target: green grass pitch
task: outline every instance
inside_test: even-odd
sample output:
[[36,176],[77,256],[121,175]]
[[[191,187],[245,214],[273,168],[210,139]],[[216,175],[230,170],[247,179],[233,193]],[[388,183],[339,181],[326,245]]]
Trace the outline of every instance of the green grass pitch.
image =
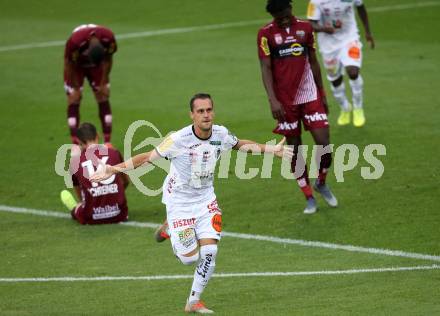
[[[63,43],[74,27],[84,23],[96,23],[111,27],[120,38],[112,72],[113,144],[122,150],[124,133],[135,120],[149,120],[164,134],[189,124],[187,101],[191,95],[200,91],[210,92],[215,99],[216,123],[225,125],[239,137],[265,142],[275,137],[271,133],[274,124],[262,84],[256,52],[256,32],[264,22],[151,36],[123,38],[123,34],[271,19],[264,11],[264,0],[120,1],[17,1],[2,3],[0,13],[0,150],[0,315],[181,315],[192,279],[32,282],[3,282],[7,278],[97,277],[191,275],[194,268],[181,265],[173,256],[169,242],[157,245],[152,237],[153,229],[120,225],[92,227],[79,225],[69,219],[3,212],[6,206],[55,211],[67,214],[59,200],[59,193],[64,187],[63,179],[54,172],[56,150],[69,140],[66,119],[66,103],[62,84]],[[440,140],[438,81],[440,70],[440,41],[438,36],[440,1],[365,0],[377,48],[371,51],[365,44],[362,73],[365,83],[366,126],[361,129],[336,127],[338,107],[330,96],[331,140],[335,145],[356,144],[362,149],[369,144],[385,144],[388,153],[380,158],[386,171],[379,180],[363,180],[360,167],[369,166],[361,156],[359,165],[345,175],[345,182],[337,183],[332,174],[328,179],[341,204],[337,209],[329,209],[318,196],[320,211],[311,217],[303,215],[304,200],[295,182],[284,179],[279,174],[279,162],[275,163],[272,179],[239,180],[235,175],[232,162],[228,179],[216,179],[216,193],[224,215],[224,231],[229,232],[293,239],[433,255],[440,256],[440,178],[438,163]],[[440,269],[409,271],[327,274],[322,272],[439,265],[438,259],[431,260],[255,240],[224,236],[220,245],[216,273],[319,272],[311,275],[214,277],[202,297],[220,315],[440,315]],[[146,197],[132,186],[127,191],[131,221],[158,223],[166,216],[159,197]],[[87,85],[81,107],[81,119],[99,125],[98,110]],[[150,187],[159,187],[165,175],[163,170],[154,170],[141,178]],[[305,16],[307,1],[294,1],[294,13]],[[134,144],[153,135],[145,128],[136,133]],[[262,157],[248,156],[248,167],[261,167]],[[49,42],[42,47],[13,48],[13,46]],[[311,145],[311,138],[306,134],[304,142]]]

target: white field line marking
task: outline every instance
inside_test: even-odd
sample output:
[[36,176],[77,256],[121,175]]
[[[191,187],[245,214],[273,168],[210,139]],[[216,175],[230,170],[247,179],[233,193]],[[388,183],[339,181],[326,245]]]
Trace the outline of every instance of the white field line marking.
[[[433,265],[429,266],[397,267],[350,269],[348,270],[334,270],[312,271],[284,272],[261,272],[239,273],[216,273],[212,276],[215,278],[226,278],[249,277],[278,277],[301,276],[330,275],[356,274],[367,273],[398,272],[424,270],[431,270],[440,269],[440,265]],[[145,281],[166,280],[187,279],[191,279],[195,276],[191,275],[164,275],[142,276],[111,276],[89,277],[75,277],[71,276],[61,277],[48,277],[26,278],[0,278],[0,283],[38,282],[67,282],[90,281]]]
[[[256,240],[284,244],[291,244],[309,247],[323,248],[335,250],[342,250],[352,252],[357,252],[382,255],[409,258],[413,259],[426,260],[440,262],[440,256],[416,253],[385,249],[361,247],[359,246],[335,244],[322,242],[282,238],[271,236],[258,235],[227,232],[222,232],[222,236],[237,238],[241,239]],[[16,207],[12,207],[4,205],[0,205],[0,211],[29,214],[48,217],[71,218],[69,214],[53,211],[49,211]],[[147,228],[156,228],[161,224],[142,222],[128,221],[120,225]]]
[[[148,37],[192,32],[199,31],[204,31],[222,29],[247,26],[258,25],[269,21],[269,19],[258,19],[260,20],[255,20],[236,22],[188,27],[164,29],[129,33],[116,35],[117,41],[124,39]],[[436,6],[440,6],[440,1],[429,1],[427,2],[422,2],[418,3],[384,6],[368,8],[368,12],[378,12],[376,13],[391,11]],[[22,44],[6,46],[0,46],[0,52],[5,52],[10,51],[59,46],[65,45],[65,40],[51,41],[46,42]]]

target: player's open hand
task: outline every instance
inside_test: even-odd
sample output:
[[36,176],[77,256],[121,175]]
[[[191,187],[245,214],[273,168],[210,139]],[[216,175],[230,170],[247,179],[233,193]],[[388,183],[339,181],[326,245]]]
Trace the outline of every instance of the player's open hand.
[[366,39],[369,44],[371,49],[374,49],[375,48],[375,44],[374,39],[372,35],[373,34],[367,33],[365,36]]
[[284,122],[285,120],[285,113],[282,104],[276,99],[271,99],[270,102],[271,111],[274,119],[278,120],[280,122]]
[[274,150],[274,154],[278,157],[291,160],[292,159],[294,155],[293,148],[288,146],[286,146],[284,145],[286,141],[286,137],[282,137],[284,138],[275,146]]
[[326,33],[327,34],[334,34],[336,30],[335,29],[334,27],[330,26],[326,26],[322,27],[322,32]]
[[102,161],[100,161],[96,172],[92,175],[91,176],[89,180],[92,182],[96,183],[102,181],[103,181],[109,178],[114,174],[116,173],[116,169],[109,165],[105,165]]

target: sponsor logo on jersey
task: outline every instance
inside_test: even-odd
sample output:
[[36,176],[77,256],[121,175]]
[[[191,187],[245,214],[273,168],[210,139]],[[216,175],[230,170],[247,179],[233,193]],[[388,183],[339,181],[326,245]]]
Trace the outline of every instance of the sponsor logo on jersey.
[[274,39],[276,43],[277,45],[278,43],[278,45],[283,43],[283,39],[281,34],[278,33],[274,35]]
[[314,114],[310,115],[304,115],[305,119],[306,119],[310,122],[325,121],[327,120],[327,115],[325,113],[321,113],[315,112]]
[[292,123],[286,122],[284,122],[278,123],[278,130],[294,130],[298,128],[298,121],[296,121]]
[[198,147],[202,144],[200,143],[196,143],[198,144],[195,144],[189,147],[191,149],[193,149]]
[[284,43],[292,43],[297,41],[293,36],[289,36],[285,39]]
[[283,57],[291,55],[296,56],[301,56],[303,53],[305,49],[304,48],[300,43],[293,43],[291,46],[285,49],[283,49],[279,50],[279,53],[280,57]]
[[262,38],[261,36],[260,47],[263,52],[265,56],[269,56],[270,54],[270,49],[268,44],[268,40],[267,38],[263,36]]
[[202,162],[207,162],[209,159],[211,155],[209,151],[204,151],[203,154],[202,158]]
[[221,145],[221,141],[210,141],[209,144],[217,146],[220,146]]
[[305,31],[303,30],[298,30],[297,29],[296,34],[299,38],[304,38],[305,36]]

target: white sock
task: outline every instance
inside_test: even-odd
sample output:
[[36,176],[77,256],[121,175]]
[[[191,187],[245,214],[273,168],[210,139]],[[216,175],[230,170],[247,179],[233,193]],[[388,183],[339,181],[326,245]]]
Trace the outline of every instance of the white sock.
[[330,86],[333,93],[335,99],[340,106],[343,111],[348,111],[350,110],[349,103],[348,98],[347,100],[345,89],[345,84],[343,80],[342,82],[339,86],[335,87],[331,84]]
[[349,80],[349,83],[351,87],[353,104],[354,108],[362,108],[363,106],[363,80],[360,74],[359,74],[356,80]]
[[200,259],[198,264],[195,270],[193,283],[188,301],[196,301],[200,300],[201,295],[213,273],[215,268],[215,263],[217,252],[217,244],[208,244],[200,247]]

